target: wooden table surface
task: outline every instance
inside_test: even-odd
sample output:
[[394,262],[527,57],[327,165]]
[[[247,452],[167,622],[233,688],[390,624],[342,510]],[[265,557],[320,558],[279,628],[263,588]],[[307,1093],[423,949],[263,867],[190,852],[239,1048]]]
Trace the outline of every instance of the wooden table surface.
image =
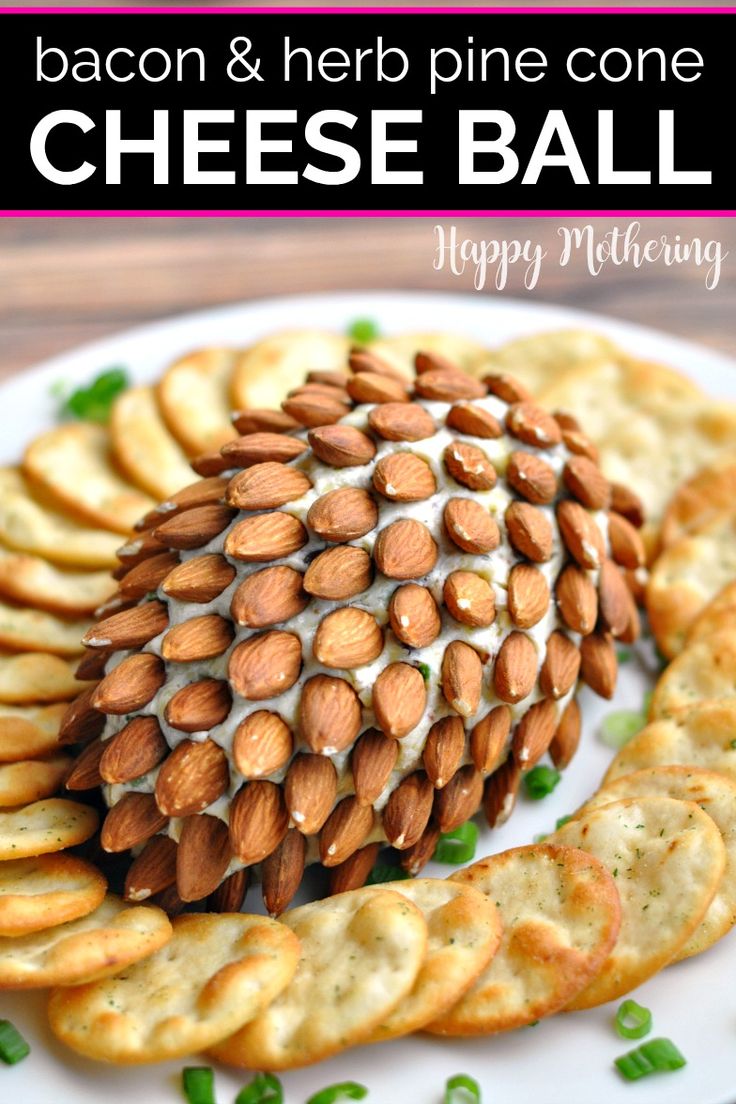
[[[473,291],[473,272],[457,276],[433,269],[436,219],[179,219],[100,219],[0,219],[0,377],[20,371],[48,356],[140,322],[209,306],[279,294],[352,289],[423,289]],[[728,219],[642,219],[640,239],[680,235],[682,239],[719,240],[730,255],[724,262],[720,283],[713,291],[705,288],[705,269],[689,263],[667,267],[661,261],[640,267],[607,265],[596,278],[588,273],[584,258],[578,255],[565,267],[559,266],[559,219],[442,219],[445,228],[455,223],[459,239],[529,239],[548,250],[538,286],[532,292],[523,289],[520,274],[513,268],[505,291],[496,291],[491,278],[480,295],[506,295],[578,307],[661,328],[736,356],[736,222]],[[629,219],[591,219],[598,240],[615,225],[625,229]],[[572,220],[561,225],[585,225]]]

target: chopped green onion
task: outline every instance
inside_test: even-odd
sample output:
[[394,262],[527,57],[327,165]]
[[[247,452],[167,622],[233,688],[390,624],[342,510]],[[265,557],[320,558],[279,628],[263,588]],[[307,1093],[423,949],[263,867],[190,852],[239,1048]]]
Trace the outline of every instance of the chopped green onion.
[[556,820],[555,828],[558,829],[562,827],[572,819],[572,815],[564,815]]
[[103,423],[108,421],[114,400],[129,384],[127,373],[123,368],[117,367],[103,372],[89,385],[73,391],[63,404],[61,412],[80,419]]
[[615,749],[619,749],[623,746],[646,725],[646,718],[642,713],[629,710],[622,710],[607,715],[602,722],[600,730],[600,736],[603,742],[608,746]]
[[347,333],[350,338],[357,343],[363,345],[367,344],[377,339],[380,335],[380,330],[376,321],[368,318],[359,318],[351,322],[347,329]]
[[632,649],[624,648],[617,648],[617,658],[619,664],[624,664],[628,663],[632,659],[633,653]]
[[429,679],[431,674],[431,670],[429,666],[424,663],[418,664],[418,669],[426,683]]
[[533,843],[538,844],[543,842],[549,838],[549,833],[539,833],[533,837]]
[[461,864],[474,859],[478,836],[478,827],[473,821],[468,821],[453,831],[442,834],[437,843],[433,856],[434,861],[450,864]]
[[257,1073],[251,1082],[241,1090],[235,1100],[235,1104],[283,1104],[283,1090],[280,1080],[274,1075],[270,1073]]
[[444,1100],[444,1104],[481,1104],[481,1091],[478,1082],[466,1074],[458,1074],[448,1079],[446,1083]]
[[14,1065],[26,1057],[30,1052],[30,1046],[11,1022],[7,1020],[0,1020],[0,1060],[9,1065]]
[[305,1104],[334,1104],[338,1101],[347,1099],[354,1100],[364,1099],[368,1094],[368,1089],[359,1083],[348,1081],[330,1086],[310,1096]]
[[653,690],[649,690],[645,692],[643,699],[642,710],[645,717],[648,718],[650,710],[652,700],[654,692]]
[[619,1035],[624,1038],[639,1039],[648,1034],[652,1027],[652,1016],[650,1010],[640,1005],[632,999],[627,999],[620,1006],[615,1017],[615,1026]]
[[525,788],[528,796],[534,800],[540,800],[552,792],[562,778],[560,772],[553,768],[542,764],[533,768],[524,775]]
[[185,1067],[182,1072],[183,1091],[188,1104],[216,1104],[214,1093],[214,1073],[212,1067]]
[[371,871],[366,881],[365,885],[372,885],[399,880],[411,879],[411,875],[407,871],[400,867],[387,864],[377,864]]
[[615,1059],[615,1064],[619,1071],[626,1080],[635,1080],[653,1073],[679,1069],[686,1064],[686,1060],[679,1050],[668,1038],[657,1038],[642,1044],[638,1047]]

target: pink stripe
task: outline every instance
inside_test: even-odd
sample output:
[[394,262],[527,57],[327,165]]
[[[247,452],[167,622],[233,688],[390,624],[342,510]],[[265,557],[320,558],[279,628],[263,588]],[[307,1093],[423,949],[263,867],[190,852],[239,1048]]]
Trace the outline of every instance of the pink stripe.
[[314,210],[306,209],[285,211],[262,209],[232,210],[132,210],[98,209],[73,211],[65,210],[8,210],[0,210],[0,217],[55,217],[78,218],[101,217],[185,217],[318,218],[357,218],[442,217],[529,217],[548,218],[571,217],[637,217],[642,216],[691,217],[712,216],[736,218],[736,210],[672,210],[668,209],[636,210],[470,210],[437,211],[427,210]]
[[275,7],[271,8],[253,7],[167,7],[114,8],[104,7],[59,7],[39,8],[19,7],[0,7],[0,14],[105,14],[246,14],[253,15],[276,14],[348,14],[378,14],[382,15],[403,14],[437,14],[446,15],[469,14],[736,14],[736,7],[575,7],[486,7],[482,8],[460,7],[415,7],[411,8],[341,7]]

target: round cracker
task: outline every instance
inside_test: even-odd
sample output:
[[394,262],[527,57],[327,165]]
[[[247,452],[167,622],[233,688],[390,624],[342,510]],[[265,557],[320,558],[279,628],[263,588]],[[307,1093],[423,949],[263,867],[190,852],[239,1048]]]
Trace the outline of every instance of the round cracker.
[[237,411],[252,408],[278,409],[290,390],[304,382],[307,371],[322,370],[347,372],[347,361],[350,345],[348,338],[339,334],[319,330],[284,331],[265,338],[238,355],[230,379],[229,392],[232,408]]
[[19,471],[13,468],[0,468],[0,540],[10,548],[43,557],[56,564],[92,569],[110,569],[119,565],[116,552],[120,543],[119,536],[87,526],[50,507],[33,494],[27,482]]
[[616,359],[621,355],[612,341],[603,335],[587,330],[559,330],[521,337],[508,342],[479,359],[473,369],[473,373],[480,376],[492,373],[507,373],[513,375],[535,395],[551,384],[563,373],[583,364],[603,358]]
[[412,989],[374,1033],[370,1042],[380,1042],[416,1031],[441,1016],[461,998],[496,953],[501,939],[501,921],[497,908],[490,898],[472,886],[450,881],[426,878],[385,884],[384,888],[394,890],[409,898],[422,912],[428,927],[427,955]]
[[76,572],[61,570],[40,557],[0,548],[0,595],[22,604],[66,616],[76,616],[91,613],[114,593],[115,585],[107,571],[93,572]]
[[723,587],[736,577],[736,512],[723,512],[703,528],[672,545],[658,557],[651,570],[646,591],[646,604],[650,625],[659,647],[665,656],[672,658],[682,652],[688,630],[696,618]]
[[678,486],[669,502],[663,520],[660,534],[662,547],[667,548],[692,532],[705,526],[721,511],[731,509],[736,498],[736,453],[729,451],[718,455],[708,464]]
[[419,909],[407,898],[393,891],[369,888],[342,893],[289,911],[280,918],[301,940],[301,955],[297,971],[290,985],[265,1011],[230,1038],[211,1049],[213,1056],[231,1065],[256,1069],[279,1070],[306,1066],[367,1040],[414,986],[427,949],[427,927]]
[[193,1054],[224,1039],[261,1012],[285,989],[296,971],[300,950],[298,939],[286,926],[265,917],[239,914],[187,914],[172,920],[173,936],[163,949],[119,975],[70,989],[58,989],[51,993],[48,1010],[51,1027],[57,1037],[78,1053],[99,1060],[124,1064],[156,1062]]
[[452,875],[452,880],[474,886],[495,901],[501,915],[503,934],[500,949],[466,995],[443,1016],[426,1029],[435,1034],[462,1036],[495,1033],[527,1025],[564,1007],[597,973],[613,947],[620,927],[620,905],[615,882],[602,863],[579,849],[545,844],[516,848],[489,857]]
[[614,947],[594,980],[566,1005],[571,1010],[589,1008],[623,996],[675,959],[702,921],[718,887],[725,868],[725,846],[714,821],[695,803],[662,796],[624,799],[580,815],[559,828],[551,838],[560,843],[586,850],[601,860],[614,877],[621,902],[621,927]]
[[0,861],[35,856],[60,851],[79,844],[90,838],[97,829],[99,819],[95,810],[80,803],[60,798],[49,798],[20,808],[7,811],[0,810]]
[[477,371],[476,366],[488,356],[488,348],[471,338],[453,333],[429,331],[427,332],[412,332],[378,339],[367,346],[369,351],[404,373],[410,378],[414,376],[414,365],[415,357],[418,352],[432,354],[445,359],[460,368],[477,375],[486,373]]
[[192,353],[174,362],[167,370],[158,385],[156,395],[162,416],[169,430],[189,456],[219,450],[226,442],[235,438],[237,434],[231,423],[228,395],[229,380],[238,354],[235,350],[223,348],[207,348]]
[[0,807],[15,807],[37,801],[50,796],[59,790],[74,760],[70,755],[58,754],[48,759],[39,759],[23,760],[0,765]]
[[691,624],[688,630],[686,639],[688,644],[717,632],[733,627],[736,623],[736,580],[726,585],[708,604]]
[[80,858],[66,854],[51,854],[0,863],[0,936],[11,937],[27,934],[68,922],[87,915],[96,909],[105,897],[107,883],[102,874],[90,863]]
[[736,923],[736,780],[719,773],[695,767],[681,766],[660,766],[641,770],[612,781],[596,793],[582,809],[581,813],[624,798],[661,794],[673,798],[695,802],[711,817],[722,836],[726,852],[726,863],[722,880],[700,926],[678,954],[678,959],[692,956],[706,950],[729,931]]
[[39,486],[50,495],[55,503],[96,526],[126,535],[138,519],[155,505],[153,499],[123,479],[112,465],[110,458],[110,438],[106,427],[88,422],[76,422],[59,426],[35,438],[25,450],[22,464],[24,473],[34,485]]
[[28,705],[24,706],[0,705],[0,762],[15,762],[20,760],[42,757],[59,749],[59,727],[68,707],[65,703],[44,706]]
[[35,651],[44,650],[63,656],[78,655],[84,650],[80,640],[93,622],[89,619],[63,619],[49,612],[12,605],[0,601],[0,646],[25,651]]
[[184,451],[168,429],[160,413],[154,389],[150,387],[129,388],[119,396],[113,405],[109,426],[113,454],[119,467],[132,482],[159,501],[165,499],[196,480]]
[[674,765],[696,766],[722,773],[736,780],[736,699],[720,701],[706,701],[679,712],[674,716],[655,720],[638,732],[615,756],[603,780],[603,786],[620,777],[648,767]]
[[[52,703],[72,700],[92,684],[75,678],[76,663],[45,652],[26,652],[21,654],[0,653],[0,703],[17,704],[48,702]],[[3,720],[6,709],[0,704],[0,761],[4,759]],[[21,758],[27,757],[22,754],[14,757]]]
[[691,706],[698,701],[736,699],[736,627],[715,633],[689,644],[669,665],[661,675],[654,690],[650,706],[650,718],[654,719],[674,714],[680,710]]
[[115,974],[159,949],[171,938],[171,925],[164,911],[154,906],[127,906],[118,896],[108,895],[96,909],[85,916],[70,922],[15,938],[0,938],[0,989],[23,989],[78,985]]

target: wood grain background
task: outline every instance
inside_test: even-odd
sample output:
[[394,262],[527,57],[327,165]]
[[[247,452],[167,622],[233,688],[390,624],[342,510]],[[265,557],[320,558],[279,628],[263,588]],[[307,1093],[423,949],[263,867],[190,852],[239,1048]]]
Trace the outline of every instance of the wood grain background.
[[[139,322],[203,307],[279,294],[354,289],[423,289],[472,291],[472,273],[459,276],[433,269],[435,219],[287,219],[169,218],[135,219],[0,219],[0,377],[25,369],[45,357]],[[513,273],[506,291],[498,292],[491,285],[477,294],[513,296],[589,309],[664,329],[736,356],[736,223],[728,219],[642,219],[641,238],[680,234],[682,238],[719,239],[730,255],[724,263],[720,286],[709,292],[704,285],[705,272],[691,263],[668,268],[661,262],[639,268],[607,266],[598,277],[590,276],[580,255],[566,267],[558,266],[560,219],[442,219],[445,227],[455,221],[459,236],[477,239],[530,238],[549,251],[538,288],[524,292],[520,273]],[[591,219],[599,237],[614,225],[626,227],[628,219]]]

